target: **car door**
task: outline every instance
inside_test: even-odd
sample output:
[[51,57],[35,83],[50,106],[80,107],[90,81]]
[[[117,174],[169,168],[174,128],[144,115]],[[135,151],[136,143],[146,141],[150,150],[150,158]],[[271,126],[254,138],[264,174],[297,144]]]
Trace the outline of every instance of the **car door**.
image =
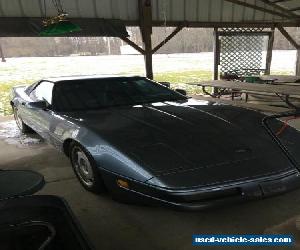
[[44,139],[49,140],[49,130],[53,113],[52,109],[51,108],[52,102],[52,98],[54,86],[54,82],[45,81],[41,81],[30,93],[29,95],[32,100],[36,102],[39,101],[44,101],[46,102],[48,107],[44,109],[30,107],[30,102],[28,105],[27,109],[30,114],[31,120],[29,126],[42,136]]

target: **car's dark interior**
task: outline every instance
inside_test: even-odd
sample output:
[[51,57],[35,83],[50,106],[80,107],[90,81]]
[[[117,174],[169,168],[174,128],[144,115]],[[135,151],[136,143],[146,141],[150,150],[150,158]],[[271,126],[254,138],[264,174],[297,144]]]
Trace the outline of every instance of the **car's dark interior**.
[[69,82],[67,81],[56,84],[53,95],[53,106],[56,111],[68,111],[87,110],[119,106],[135,105],[155,102],[168,101],[173,101],[187,99],[184,96],[164,86],[143,78],[124,78],[123,80],[117,79],[98,79],[80,80]]

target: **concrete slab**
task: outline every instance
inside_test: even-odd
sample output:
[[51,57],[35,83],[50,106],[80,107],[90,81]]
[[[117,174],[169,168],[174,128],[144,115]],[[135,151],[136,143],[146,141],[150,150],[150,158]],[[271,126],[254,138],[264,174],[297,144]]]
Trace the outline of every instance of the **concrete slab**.
[[[19,147],[15,144],[11,144],[0,138],[0,169],[32,169],[44,174],[47,182],[46,186],[38,194],[51,194],[60,196],[66,199],[92,242],[97,249],[121,249],[170,250],[178,249],[182,250],[195,249],[191,244],[192,234],[211,233],[222,234],[255,233],[259,234],[266,232],[294,233],[298,239],[300,232],[294,224],[300,212],[300,189],[284,195],[267,199],[205,211],[193,212],[178,212],[167,208],[139,206],[122,204],[112,200],[109,195],[100,196],[89,193],[80,186],[73,173],[68,159],[51,147],[43,143],[26,147]],[[210,250],[223,248],[209,247]]]

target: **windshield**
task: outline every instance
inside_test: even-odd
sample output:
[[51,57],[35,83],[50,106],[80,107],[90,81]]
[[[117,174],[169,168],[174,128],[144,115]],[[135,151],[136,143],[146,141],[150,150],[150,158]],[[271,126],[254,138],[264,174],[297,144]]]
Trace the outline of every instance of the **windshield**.
[[69,81],[63,82],[56,85],[54,100],[54,106],[57,111],[72,111],[81,110],[100,109],[100,108],[117,106],[134,105],[156,102],[182,100],[186,99],[186,97],[159,84],[144,78],[118,78],[114,79],[89,79]]

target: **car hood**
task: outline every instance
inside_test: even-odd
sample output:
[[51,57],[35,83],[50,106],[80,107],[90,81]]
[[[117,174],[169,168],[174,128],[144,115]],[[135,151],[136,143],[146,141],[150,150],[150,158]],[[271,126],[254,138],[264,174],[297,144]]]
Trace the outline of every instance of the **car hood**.
[[173,173],[184,173],[188,171],[192,173],[195,169],[203,169],[202,173],[203,178],[208,175],[215,176],[226,176],[230,173],[231,178],[241,178],[262,175],[291,167],[291,164],[282,151],[273,141],[261,125],[262,115],[256,112],[208,102],[190,99],[186,101],[157,103],[127,107],[113,108],[76,114],[77,118],[80,118],[85,126],[92,130],[121,152],[133,159],[154,176],[168,176]]

